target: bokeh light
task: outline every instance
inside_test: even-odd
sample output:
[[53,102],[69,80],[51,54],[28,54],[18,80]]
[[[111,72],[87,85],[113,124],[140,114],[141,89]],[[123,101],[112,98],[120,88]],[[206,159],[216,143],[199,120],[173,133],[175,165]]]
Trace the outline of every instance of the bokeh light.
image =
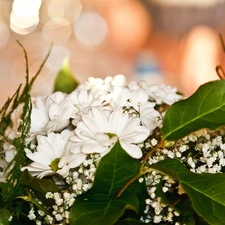
[[41,4],[41,0],[31,0],[33,1],[27,0],[14,0],[10,17],[10,28],[16,33],[24,35],[30,33],[35,30],[39,22],[39,11]]
[[98,14],[97,13],[90,11],[86,11],[88,12],[83,12],[78,20],[73,26],[73,31],[76,38],[78,42],[86,47],[90,48],[94,48],[99,46],[105,42],[108,32],[108,27],[106,22],[105,19]]
[[46,68],[47,67],[52,70],[55,71],[55,74],[61,69],[63,60],[65,57],[69,57],[70,56],[70,52],[65,46],[61,45],[54,45],[51,52],[51,55],[50,55],[46,64]]
[[41,5],[42,1],[40,0],[14,0],[12,8],[12,11],[16,14],[21,17],[27,17],[27,18],[37,14]]
[[[72,31],[72,29],[71,25],[66,19],[62,18],[57,18],[58,21],[60,21],[61,25],[55,23],[55,21],[49,20],[44,26],[42,30],[42,34],[45,39],[51,43],[52,42],[56,44],[59,43],[66,43],[69,39],[71,35]],[[56,20],[56,18],[54,19]]]
[[15,26],[22,29],[28,28],[39,22],[39,13],[37,13],[31,16],[27,17],[21,17],[21,16],[16,14],[16,13],[12,11],[11,15],[10,16],[10,21],[11,25]]
[[10,37],[10,33],[9,28],[7,24],[3,22],[0,22],[0,41],[1,39],[0,44],[0,49],[4,47],[8,42]]
[[152,28],[150,15],[147,12],[143,6],[139,1],[133,0],[128,1],[120,1],[122,2],[116,1],[112,4],[109,4],[106,18],[109,25],[110,37],[110,43],[112,47],[117,53],[122,54],[134,54],[144,47],[149,38],[150,33]]
[[[190,94],[201,83],[215,78],[215,65],[223,66],[224,62],[218,62],[218,48],[222,49],[217,33],[221,33],[224,37],[224,18],[225,0],[134,0],[115,0],[111,1],[101,0],[19,0],[7,1],[0,1],[1,12],[0,17],[0,35],[1,41],[0,45],[1,83],[5,86],[9,80],[12,93],[19,83],[24,82],[25,68],[25,61],[23,52],[16,42],[17,39],[22,43],[28,54],[29,68],[32,75],[44,57],[50,46],[53,42],[53,48],[45,67],[44,72],[38,78],[37,84],[44,88],[40,91],[48,92],[52,90],[54,78],[60,68],[64,57],[69,56],[72,69],[79,80],[83,81],[90,76],[98,76],[102,77],[119,73],[125,74],[129,80],[145,78],[155,82],[160,77],[160,82],[176,86],[186,94]],[[202,23],[213,29],[213,33],[192,29]],[[7,89],[1,90],[2,102],[4,102],[3,95],[7,95]],[[220,61],[224,56],[224,52],[220,55]],[[186,85],[188,80],[192,85]],[[39,91],[37,86],[35,93]]]
[[[200,85],[208,81],[218,79],[215,68],[219,61],[220,53],[222,49],[219,41],[218,34],[212,29],[208,27],[204,26],[198,26],[191,30],[188,34],[184,41],[184,48],[182,60],[181,80],[182,88],[187,94],[193,93]],[[187,85],[187,81],[190,82],[191,85]]]
[[76,0],[65,0],[63,1],[59,0],[55,0],[51,2],[48,7],[48,14],[49,18],[60,25],[61,25],[60,20],[57,19],[59,18],[63,18],[72,24],[73,23],[78,19],[81,13],[82,9],[82,5],[80,1]]

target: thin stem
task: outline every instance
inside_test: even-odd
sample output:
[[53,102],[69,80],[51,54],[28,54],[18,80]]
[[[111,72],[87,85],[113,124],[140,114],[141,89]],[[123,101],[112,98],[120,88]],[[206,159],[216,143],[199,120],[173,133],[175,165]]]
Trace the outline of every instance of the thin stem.
[[26,50],[22,44],[18,39],[17,42],[23,50],[26,64],[26,70],[27,80],[29,80],[29,69],[28,62],[28,58]]
[[21,196],[17,197],[20,198],[24,200],[32,203],[38,208],[47,214],[50,215],[50,212],[46,209],[39,203],[35,200],[34,199],[31,194],[29,190],[27,190],[27,192],[28,196]]
[[154,152],[158,149],[164,146],[164,141],[161,141],[159,144],[151,149],[144,158],[141,164],[139,172],[126,183],[118,193],[116,196],[116,197],[120,197],[122,194],[126,189],[129,185],[130,185],[137,179],[147,171],[148,170],[143,170],[144,166],[144,165],[147,160],[151,155]]
[[225,51],[225,46],[223,38],[221,34],[219,33],[220,42],[221,42],[224,53]]
[[217,66],[216,65],[216,70],[217,74],[221,80],[225,79],[225,73],[221,65]]
[[141,170],[144,166],[144,165],[150,156],[158,149],[163,147],[164,145],[164,140],[162,140],[159,144],[152,148],[146,155],[143,160],[141,166]]
[[141,171],[138,172],[140,173],[138,173],[127,182],[118,193],[116,196],[116,197],[120,197],[124,191],[125,191],[127,187],[133,183],[137,178],[138,180],[138,177],[142,175]]
[[51,53],[53,45],[53,42],[50,46],[50,47],[44,59],[35,75],[32,79],[30,83],[30,86],[32,86],[36,78],[37,78],[45,64],[49,57]]

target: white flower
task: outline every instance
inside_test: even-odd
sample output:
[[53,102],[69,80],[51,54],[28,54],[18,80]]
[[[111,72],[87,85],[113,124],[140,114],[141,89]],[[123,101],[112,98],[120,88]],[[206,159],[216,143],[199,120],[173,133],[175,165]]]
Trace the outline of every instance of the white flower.
[[29,211],[28,218],[31,220],[35,220],[36,218],[35,212],[33,208]]
[[117,75],[113,77],[109,76],[108,76],[104,79],[99,78],[89,77],[87,82],[83,85],[80,85],[77,89],[77,90],[84,89],[89,90],[94,94],[95,98],[95,99],[99,99],[102,103],[107,102],[105,103],[109,103],[111,102],[113,93],[115,89],[120,88],[124,88],[126,84],[126,80],[124,76],[120,74]]
[[68,174],[70,169],[79,166],[85,159],[86,155],[82,153],[77,151],[72,153],[70,148],[73,148],[73,143],[69,141],[70,136],[73,133],[67,130],[64,130],[61,134],[50,133],[46,136],[48,137],[39,135],[37,138],[38,143],[37,146],[36,151],[32,152],[31,150],[25,149],[27,157],[33,161],[30,165],[22,168],[22,170],[28,169],[33,176],[39,175],[36,177],[41,178],[45,176],[55,174],[55,173],[59,174],[63,177],[66,177]]
[[155,111],[154,107],[156,104],[152,102],[148,102],[148,95],[145,91],[140,89],[136,90],[132,90],[132,91],[127,88],[122,89],[116,90],[112,100],[113,100],[112,104],[114,108],[122,108],[131,115],[138,116],[140,117],[142,124],[144,124],[149,130],[153,130],[154,129],[162,123],[161,117],[160,113],[156,110]]
[[99,153],[106,154],[113,146],[118,138],[122,147],[131,157],[135,158],[139,158],[142,156],[142,152],[140,148],[135,144],[137,144],[145,140],[148,136],[150,132],[146,127],[140,125],[140,118],[129,117],[128,114],[123,114],[122,109],[117,109],[112,112],[108,111],[104,111],[98,108],[92,108],[87,115],[82,115],[82,121],[77,124],[77,128],[75,130],[77,137],[71,137],[71,140],[76,143],[83,153]]
[[87,82],[83,85],[78,86],[81,88],[85,88],[84,87],[89,90],[91,89],[92,90],[96,92],[103,92],[108,93],[106,92],[111,92],[112,88],[117,86],[118,87],[125,87],[126,83],[126,79],[124,75],[119,74],[115,76],[114,77],[108,76],[104,79],[99,78],[89,77]]
[[153,85],[149,85],[144,81],[143,81],[139,83],[139,84],[142,89],[146,90],[150,97],[154,99],[158,105],[159,104],[166,103],[166,104],[171,105],[175,102],[181,99],[182,99],[182,95],[177,94],[177,88],[169,86],[163,85],[165,84],[159,85],[155,84]]
[[132,91],[127,88],[118,88],[114,91],[112,100],[113,100],[112,104],[115,104],[114,108],[119,108],[124,106],[129,107],[134,107],[138,112],[141,105],[142,104],[147,102],[148,100],[148,94],[144,91],[140,89],[138,90],[134,90]]
[[146,103],[141,105],[140,110],[140,117],[141,121],[148,129],[152,131],[154,129],[162,123],[162,119],[160,113],[156,110],[154,109],[155,103],[147,102]]
[[34,136],[40,134],[46,134],[53,131],[60,131],[64,128],[69,125],[69,120],[73,111],[73,104],[67,99],[66,98],[66,94],[59,92],[57,92],[47,97],[40,96],[34,99],[33,100],[33,104],[31,116],[31,125],[30,134]]
[[81,115],[85,113],[86,114],[91,107],[96,106],[100,106],[102,102],[101,103],[100,99],[96,98],[92,92],[88,90],[82,89],[80,90],[76,90],[69,94],[67,98],[71,103],[71,104],[73,107],[73,111],[71,116],[73,119],[73,123],[76,127],[77,122],[80,120]]

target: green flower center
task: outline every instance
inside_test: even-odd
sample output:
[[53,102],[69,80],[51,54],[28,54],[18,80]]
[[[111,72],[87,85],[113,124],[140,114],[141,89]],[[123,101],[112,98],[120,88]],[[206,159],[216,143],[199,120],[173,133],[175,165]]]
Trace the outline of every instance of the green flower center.
[[60,159],[61,158],[57,158],[55,159],[51,162],[50,166],[53,172],[54,171],[55,172],[59,169],[58,166]]
[[106,133],[105,132],[106,136],[107,134],[110,139],[116,136],[116,134],[112,133]]

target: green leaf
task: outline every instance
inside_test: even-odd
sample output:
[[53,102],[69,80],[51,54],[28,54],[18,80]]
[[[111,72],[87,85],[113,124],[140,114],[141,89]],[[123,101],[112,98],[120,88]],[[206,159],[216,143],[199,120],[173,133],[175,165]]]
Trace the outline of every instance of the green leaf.
[[210,224],[217,225],[224,225],[225,217],[225,173],[209,174],[198,174],[190,172],[182,163],[177,160],[173,159],[168,159],[170,160],[165,160],[157,163],[151,166],[151,168],[155,169],[172,177],[179,182],[181,186],[185,192],[188,196],[192,203],[193,209],[203,218]]
[[59,189],[55,183],[51,180],[47,179],[40,179],[32,177],[28,171],[29,170],[24,170],[21,176],[21,182],[26,186],[33,190],[33,191],[38,198],[43,202],[46,204],[48,204],[49,201],[46,200],[45,195],[48,192],[55,192],[59,191]]
[[2,208],[1,210],[0,208],[0,225],[8,225],[11,223],[9,221],[10,215],[9,211],[6,209]]
[[63,62],[62,69],[58,72],[54,85],[54,92],[59,91],[67,93],[70,93],[76,89],[79,83],[78,82],[73,75],[69,66],[69,59],[67,58],[65,58]]
[[101,193],[106,195],[109,196],[115,197],[123,186],[132,178],[137,174],[139,173],[139,171],[141,164],[138,160],[131,157],[123,150],[119,142],[119,140],[110,151],[109,153],[102,158],[97,169],[95,176],[94,184],[92,190],[93,191]]
[[169,140],[175,140],[181,138],[190,133],[199,129],[204,128],[208,128],[213,130],[225,124],[225,80],[217,80],[202,85],[193,95],[188,98],[184,100],[179,101],[173,104],[167,111],[164,119],[162,131],[163,131],[164,139]]
[[122,148],[119,142],[117,142],[107,155],[104,156],[101,160],[96,171],[93,187],[86,193],[78,197],[74,203],[70,215],[70,225],[90,225],[88,224],[97,225],[111,225],[118,221],[121,216],[125,215],[126,210],[129,209],[134,212],[135,215],[138,215],[139,210],[144,208],[142,203],[145,204],[146,192],[145,182],[140,183],[135,179],[130,183],[128,184],[129,181],[139,176],[141,163],[136,159],[130,157]]
[[120,198],[111,198],[103,194],[97,194],[89,196],[87,195],[82,195],[77,198],[73,207],[70,214],[70,225],[99,225],[99,224],[104,225],[111,225],[115,223],[124,213],[126,209],[131,209],[137,211],[139,210],[134,206],[138,204],[138,200],[136,196],[131,194],[124,193]]

